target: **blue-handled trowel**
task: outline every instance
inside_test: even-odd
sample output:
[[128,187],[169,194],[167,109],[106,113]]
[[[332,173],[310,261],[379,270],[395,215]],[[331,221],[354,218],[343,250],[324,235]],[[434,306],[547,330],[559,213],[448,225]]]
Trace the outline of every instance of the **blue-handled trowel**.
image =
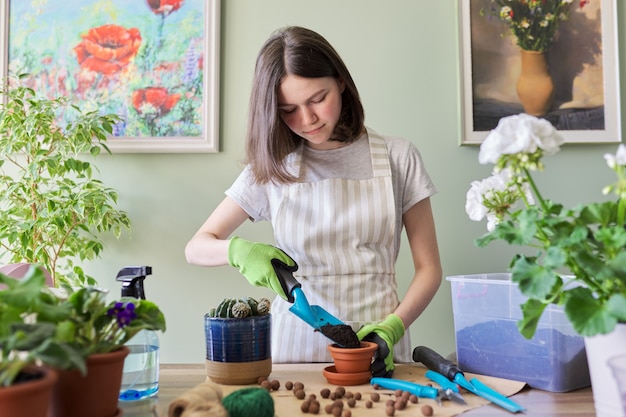
[[289,267],[277,259],[273,259],[272,264],[283,290],[287,297],[287,301],[294,304],[288,309],[294,314],[335,343],[341,346],[352,345],[358,347],[360,343],[355,333],[354,340],[349,343],[346,342],[343,337],[338,341],[334,331],[328,331],[340,326],[344,330],[349,333],[354,333],[352,329],[323,308],[317,305],[310,305],[304,293],[301,288],[301,284],[294,278],[293,271],[297,270],[297,265],[294,267]]

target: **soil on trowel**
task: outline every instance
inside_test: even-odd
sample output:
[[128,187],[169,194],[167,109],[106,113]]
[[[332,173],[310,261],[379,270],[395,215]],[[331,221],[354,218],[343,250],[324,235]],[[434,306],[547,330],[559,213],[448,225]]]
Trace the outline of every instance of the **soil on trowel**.
[[329,338],[342,347],[347,348],[356,348],[360,347],[360,342],[356,334],[349,325],[342,324],[334,325],[330,324],[326,324],[328,325],[321,326],[319,330],[324,335]]

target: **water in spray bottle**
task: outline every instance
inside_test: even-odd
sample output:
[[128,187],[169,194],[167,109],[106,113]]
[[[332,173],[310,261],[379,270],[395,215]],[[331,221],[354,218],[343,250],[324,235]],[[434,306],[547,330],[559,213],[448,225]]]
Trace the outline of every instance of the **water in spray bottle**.
[[[119,399],[123,401],[136,401],[156,395],[159,388],[159,339],[156,331],[142,330],[125,344],[131,350],[124,363],[122,382]],[[152,268],[148,266],[123,267],[118,273],[116,279],[122,282],[122,296],[140,299],[145,299],[144,284],[145,278],[152,273]]]

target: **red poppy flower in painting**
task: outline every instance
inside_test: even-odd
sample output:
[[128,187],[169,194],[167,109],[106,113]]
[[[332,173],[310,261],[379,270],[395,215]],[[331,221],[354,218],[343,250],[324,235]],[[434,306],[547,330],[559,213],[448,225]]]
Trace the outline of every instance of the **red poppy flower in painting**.
[[169,15],[171,13],[177,10],[181,7],[184,0],[147,0],[148,5],[155,14]]
[[103,74],[108,75],[118,72],[127,65],[136,54],[141,44],[142,40],[139,30],[135,28],[127,29],[123,27],[111,24],[90,29],[87,34],[81,35],[83,39],[74,49],[76,53],[78,62],[82,68]]
[[169,94],[166,88],[160,87],[146,87],[148,88],[135,90],[132,94],[132,104],[139,114],[150,115],[157,117],[162,116],[170,112],[173,107],[177,104],[180,98],[180,94]]

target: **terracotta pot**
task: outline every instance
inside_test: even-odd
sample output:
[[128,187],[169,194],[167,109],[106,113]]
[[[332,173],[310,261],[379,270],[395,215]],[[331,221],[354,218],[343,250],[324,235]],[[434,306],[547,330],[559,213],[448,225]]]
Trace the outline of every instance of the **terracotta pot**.
[[375,352],[377,349],[377,344],[372,342],[361,342],[361,347],[357,348],[343,348],[335,344],[328,345],[328,349],[333,359],[337,373],[353,373],[368,372]]
[[57,380],[57,375],[52,369],[32,366],[26,368],[23,372],[34,376],[40,374],[40,378],[26,381],[18,383],[9,387],[0,388],[0,416],[23,417],[46,417],[50,405],[50,401],[54,384]]
[[243,318],[221,318],[205,316],[206,361],[205,366],[207,375],[213,382],[229,385],[243,385],[256,383],[260,377],[268,377],[272,370],[271,349],[271,314],[260,316],[254,316]]
[[548,66],[545,54],[541,52],[521,50],[521,72],[517,82],[517,93],[520,101],[523,106],[525,113],[535,116],[540,116],[544,115],[550,110],[554,96],[555,88],[553,81],[548,70]]
[[91,355],[86,361],[87,373],[84,377],[78,370],[67,371],[63,370],[57,370],[59,378],[53,393],[51,413],[49,417],[113,417],[123,414],[118,407],[118,401],[121,385],[124,360],[130,350],[125,346],[111,353]]

